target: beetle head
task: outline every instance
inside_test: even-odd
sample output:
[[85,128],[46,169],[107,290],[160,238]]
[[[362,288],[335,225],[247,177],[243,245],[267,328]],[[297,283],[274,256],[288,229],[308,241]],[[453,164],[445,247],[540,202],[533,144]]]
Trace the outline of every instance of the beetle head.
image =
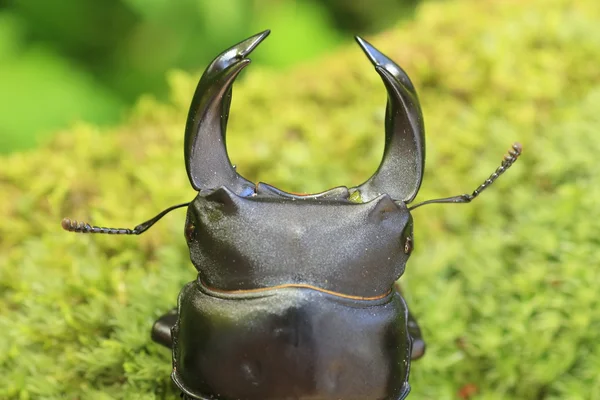
[[226,130],[233,84],[240,72],[250,61],[247,57],[270,33],[265,31],[241,42],[217,56],[202,75],[192,101],[186,125],[184,156],[189,181],[198,194],[194,201],[169,208],[150,220],[131,229],[98,227],[65,219],[62,227],[67,230],[86,233],[141,234],[172,209],[189,206],[185,232],[192,261],[204,279],[215,286],[228,289],[271,286],[289,283],[311,284],[366,297],[389,287],[402,273],[413,246],[411,209],[431,203],[467,203],[476,197],[515,162],[522,149],[520,144],[515,143],[498,169],[471,194],[427,201],[408,207],[418,193],[423,176],[425,153],[424,127],[420,104],[414,87],[407,75],[401,68],[363,39],[356,37],[358,43],[379,74],[387,91],[384,153],[378,169],[366,182],[353,188],[339,187],[314,195],[298,196],[262,183],[255,185],[237,173],[228,156],[226,146]]
[[199,273],[200,278],[208,287],[226,290],[246,290],[284,285],[308,285],[360,297],[373,297],[387,292],[395,280],[403,273],[411,248],[406,246],[412,242],[412,219],[405,203],[395,202],[386,194],[364,203],[349,202],[347,188],[338,188],[312,196],[293,196],[261,183],[252,196],[242,196],[225,187],[199,194],[188,209],[185,233],[192,261]]
[[[189,206],[186,233],[193,264],[213,286],[249,286],[262,284],[252,280],[258,275],[270,276],[268,284],[277,284],[275,277],[280,271],[284,275],[295,267],[299,280],[306,280],[308,275],[320,275],[319,269],[341,274],[355,266],[365,275],[379,276],[388,284],[399,277],[412,247],[412,220],[405,203],[410,202],[417,193],[422,179],[425,147],[421,110],[414,87],[403,70],[362,38],[356,38],[359,44],[381,77],[388,93],[385,129],[385,148],[380,166],[370,179],[355,188],[338,187],[316,195],[300,196],[288,193],[263,183],[255,185],[238,174],[228,158],[226,147],[226,128],[233,83],[239,73],[250,61],[247,57],[270,32],[266,31],[241,42],[217,56],[201,77],[190,108],[185,135],[185,163],[191,186],[200,193]],[[235,273],[226,280],[223,264],[236,265]]]

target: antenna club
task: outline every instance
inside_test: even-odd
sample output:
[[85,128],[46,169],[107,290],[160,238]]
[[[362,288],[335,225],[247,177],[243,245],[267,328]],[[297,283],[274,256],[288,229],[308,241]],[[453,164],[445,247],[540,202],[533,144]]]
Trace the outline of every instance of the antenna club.
[[64,218],[61,223],[62,228],[67,231],[72,232],[84,233],[88,233],[93,231],[92,227],[88,224],[84,222],[79,222],[75,220],[71,220],[68,218]]
[[190,202],[169,207],[153,218],[139,225],[132,229],[124,228],[115,228],[92,226],[88,223],[75,221],[68,218],[64,218],[61,223],[63,229],[70,232],[85,233],[115,234],[122,235],[138,235],[144,232],[148,229],[165,215],[175,209],[190,205]]
[[522,144],[518,142],[514,142],[512,146],[512,148],[519,156],[522,152]]
[[501,165],[478,187],[471,194],[467,194],[439,199],[428,200],[409,207],[409,211],[419,207],[423,205],[437,203],[469,203],[481,194],[481,192],[495,182],[505,171],[509,169],[522,153],[522,145],[518,142],[514,142],[506,155],[505,153]]
[[506,168],[516,161],[518,157],[522,154],[522,145],[518,142],[514,142],[508,152],[503,158],[502,168]]
[[504,158],[506,161],[511,160],[515,160],[521,155],[522,151],[522,146],[519,142],[515,142],[512,146],[508,153]]
[[73,226],[77,224],[76,221],[72,221],[68,218],[63,218],[62,222],[61,220],[61,225],[64,230],[73,232]]

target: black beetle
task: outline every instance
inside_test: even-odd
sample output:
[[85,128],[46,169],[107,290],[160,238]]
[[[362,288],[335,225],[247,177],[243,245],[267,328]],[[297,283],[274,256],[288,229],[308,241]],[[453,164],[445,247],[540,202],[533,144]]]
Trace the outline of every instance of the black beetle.
[[363,39],[355,38],[383,80],[389,97],[386,110],[384,155],[376,173],[364,183],[354,188],[339,187],[313,195],[293,195],[263,183],[254,184],[239,175],[229,160],[224,142],[233,81],[250,61],[247,56],[270,32],[265,30],[221,53],[205,70],[192,101],[185,132],[185,164],[190,183],[199,193],[193,201],[168,208],[152,219],[132,229],[98,227],[65,219],[62,228],[81,233],[141,234],[172,209],[188,206],[185,235],[198,278],[182,288],[177,307],[160,318],[152,328],[152,339],[174,350],[172,379],[187,399],[257,400],[294,399],[317,400],[404,399],[410,391],[408,380],[411,359],[419,358],[426,349],[418,325],[409,312],[397,284],[413,247],[412,209],[428,203],[467,203],[473,199],[512,165],[522,151],[516,142],[497,170],[471,194],[427,201],[409,207],[421,184],[426,154],[422,113],[415,89],[405,71]]

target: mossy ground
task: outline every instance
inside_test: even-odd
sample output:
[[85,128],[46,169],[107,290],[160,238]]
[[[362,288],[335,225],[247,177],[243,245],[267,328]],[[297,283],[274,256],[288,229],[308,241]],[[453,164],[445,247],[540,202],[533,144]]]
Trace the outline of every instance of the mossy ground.
[[[373,39],[373,43],[403,66],[417,86],[425,116],[428,149],[426,175],[418,200],[469,192],[493,171],[510,144],[517,139],[525,146],[521,161],[471,205],[433,205],[414,210],[416,247],[403,279],[409,306],[418,318],[429,346],[425,359],[413,364],[410,399],[453,399],[472,391],[476,399],[600,399],[600,251],[600,138],[600,2],[556,0],[502,1],[459,0],[424,4],[411,24]],[[2,157],[0,166],[0,399],[176,399],[170,380],[170,352],[150,342],[149,330],[155,318],[174,305],[182,284],[195,278],[183,237],[184,212],[174,213],[141,237],[84,236],[62,232],[59,221],[65,216],[101,224],[132,227],[168,206],[194,197],[182,161],[183,123],[197,77],[173,73],[173,103],[164,105],[143,98],[127,124],[104,133],[91,126],[79,125],[32,152]],[[298,192],[313,192],[334,186],[358,184],[369,176],[378,164],[383,144],[384,88],[357,46],[284,74],[250,67],[245,80],[236,86],[228,137],[231,156],[243,175]]]

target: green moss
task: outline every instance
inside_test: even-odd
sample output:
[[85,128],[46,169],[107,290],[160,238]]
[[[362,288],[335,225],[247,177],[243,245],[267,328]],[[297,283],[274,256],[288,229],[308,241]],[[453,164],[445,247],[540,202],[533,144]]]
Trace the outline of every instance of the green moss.
[[363,203],[362,198],[359,190],[354,190],[350,195],[348,198],[349,201],[355,203]]
[[[528,2],[463,0],[424,4],[413,22],[372,41],[407,70],[420,94],[427,126],[428,154],[426,175],[418,201],[471,191],[496,168],[508,146],[516,139],[524,144],[524,154],[511,171],[471,205],[430,205],[414,211],[416,248],[403,279],[409,305],[418,318],[429,346],[426,357],[412,366],[413,399],[454,399],[461,387],[473,383],[478,389],[477,399],[588,399],[600,393],[599,305],[600,177],[598,128],[600,124],[600,3],[595,0],[533,0]],[[44,399],[177,398],[169,380],[170,352],[150,342],[148,333],[154,319],[175,304],[177,293],[194,276],[183,237],[184,212],[174,213],[141,237],[88,236],[69,234],[59,228],[63,216],[109,225],[135,226],[169,205],[192,199],[195,194],[188,183],[182,158],[184,119],[197,77],[174,73],[172,105],[142,99],[127,125],[102,135],[93,127],[80,124],[36,151],[2,157],[0,172],[0,399]],[[385,93],[379,78],[356,46],[286,74],[253,68],[236,88],[228,139],[233,160],[243,175],[298,192],[319,191],[334,186],[359,184],[375,170],[382,151]]]

